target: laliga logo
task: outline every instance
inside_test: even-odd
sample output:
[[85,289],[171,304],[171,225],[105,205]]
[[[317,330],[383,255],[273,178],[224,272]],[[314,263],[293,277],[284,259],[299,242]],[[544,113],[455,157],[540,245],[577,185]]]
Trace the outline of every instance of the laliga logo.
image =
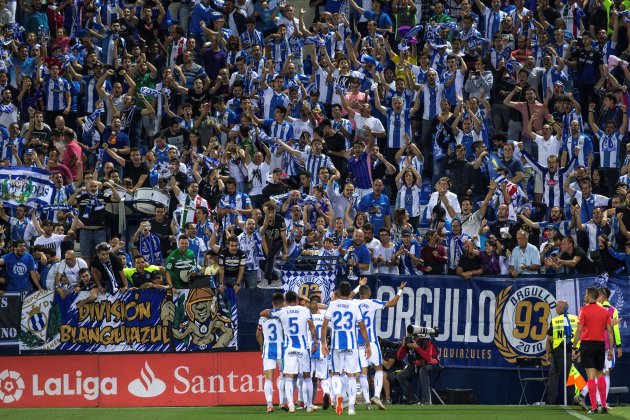
[[165,382],[155,377],[154,373],[146,361],[145,364],[140,373],[140,378],[133,380],[128,386],[128,391],[135,396],[143,398],[152,398],[161,395],[166,390],[166,386]]
[[546,335],[551,316],[551,311],[556,305],[554,296],[544,288],[537,286],[529,286],[523,287],[510,294],[512,286],[509,286],[500,293],[497,299],[497,306],[495,318],[495,337],[494,342],[498,350],[508,362],[515,363],[517,358],[525,356],[534,357],[544,352]]
[[21,398],[25,386],[24,382],[19,373],[14,371],[5,370],[0,373],[0,401],[8,404],[17,401]]

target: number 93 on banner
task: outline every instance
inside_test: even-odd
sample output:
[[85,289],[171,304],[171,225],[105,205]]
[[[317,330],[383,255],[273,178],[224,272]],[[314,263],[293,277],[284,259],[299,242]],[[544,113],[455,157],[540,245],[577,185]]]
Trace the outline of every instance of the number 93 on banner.
[[299,286],[298,293],[299,296],[303,296],[310,297],[312,294],[320,292],[320,289],[318,284],[316,283],[312,283],[308,282],[310,283],[304,283]]
[[554,295],[543,287],[532,285],[513,290],[513,285],[503,289],[497,298],[497,308],[495,316],[495,338],[494,342],[499,352],[511,363],[515,363],[518,357],[540,357],[545,351],[547,332],[556,304]]

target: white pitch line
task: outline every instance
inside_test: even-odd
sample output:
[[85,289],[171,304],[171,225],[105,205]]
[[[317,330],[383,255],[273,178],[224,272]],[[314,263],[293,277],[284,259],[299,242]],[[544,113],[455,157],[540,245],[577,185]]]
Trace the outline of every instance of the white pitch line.
[[572,409],[568,407],[563,407],[566,412],[571,415],[579,419],[584,420],[590,420],[590,418],[589,417],[579,413]]

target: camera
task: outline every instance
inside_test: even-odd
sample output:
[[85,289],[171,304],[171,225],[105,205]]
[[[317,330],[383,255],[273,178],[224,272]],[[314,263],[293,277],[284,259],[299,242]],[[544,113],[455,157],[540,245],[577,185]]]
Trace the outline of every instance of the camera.
[[440,333],[438,327],[424,327],[413,325],[407,325],[407,333],[409,336],[418,335],[422,335],[426,336],[435,337]]
[[392,350],[396,351],[402,344],[403,343],[399,341],[395,341],[384,339],[379,337],[379,342],[381,349],[386,350]]

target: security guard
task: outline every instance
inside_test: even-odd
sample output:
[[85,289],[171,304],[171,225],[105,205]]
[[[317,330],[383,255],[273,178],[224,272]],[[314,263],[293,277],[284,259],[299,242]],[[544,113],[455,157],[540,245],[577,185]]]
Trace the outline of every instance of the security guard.
[[[555,404],[558,393],[558,381],[565,382],[572,364],[571,357],[571,351],[573,336],[570,337],[571,342],[567,343],[566,350],[566,354],[564,347],[564,326],[565,318],[564,313],[569,307],[568,302],[564,300],[559,300],[556,304],[556,310],[558,315],[552,318],[550,326],[548,330],[548,337],[545,357],[550,364],[549,379],[547,390],[547,405]],[[572,331],[576,331],[578,320],[577,315],[567,314]],[[566,370],[564,366],[564,357],[567,357]],[[572,391],[567,395],[573,395]]]

